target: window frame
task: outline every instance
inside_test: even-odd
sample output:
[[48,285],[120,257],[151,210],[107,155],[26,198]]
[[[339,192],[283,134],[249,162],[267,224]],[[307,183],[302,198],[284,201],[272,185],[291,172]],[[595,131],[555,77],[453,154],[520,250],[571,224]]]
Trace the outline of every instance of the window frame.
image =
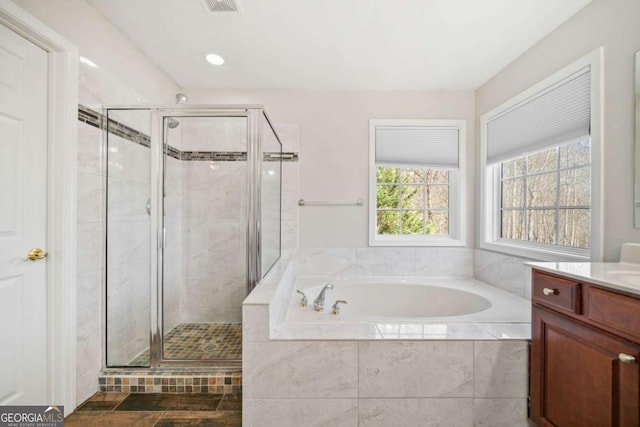
[[[488,166],[488,168],[496,168],[491,173],[493,177],[497,196],[494,201],[494,209],[496,213],[495,232],[494,238],[496,242],[506,245],[524,245],[541,250],[557,252],[558,251],[565,252],[574,256],[587,258],[590,254],[590,248],[580,248],[560,245],[535,242],[526,240],[508,239],[501,237],[502,223],[502,211],[507,210],[521,210],[525,215],[532,210],[551,210],[555,211],[557,220],[559,218],[561,210],[570,208],[577,209],[586,208],[586,206],[564,206],[559,204],[560,192],[560,176],[562,172],[587,168],[591,171],[592,166],[591,162],[587,164],[573,165],[570,167],[559,167],[560,158],[558,155],[556,169],[529,173],[526,171],[524,175],[506,178],[502,177],[501,168],[504,162],[511,161],[516,159],[525,158],[531,154],[555,148],[556,150],[563,146],[570,145],[591,137],[585,136],[560,143],[554,146],[522,155],[493,165]],[[554,206],[549,206],[544,208],[536,207],[530,209],[526,204],[521,208],[504,208],[502,205],[502,183],[506,180],[525,179],[525,188],[522,196],[526,198],[527,188],[526,182],[528,178],[546,174],[554,174],[556,179],[556,202]],[[559,239],[558,231],[560,226],[559,221],[556,224],[556,239]],[[592,204],[589,204],[589,211],[593,210]],[[528,227],[525,231],[529,231]]]
[[[602,172],[603,168],[602,143],[602,63],[603,49],[599,48],[571,64],[492,110],[482,115],[480,119],[480,187],[479,248],[487,250],[543,261],[601,261],[603,257],[603,205],[602,201],[603,187]],[[590,65],[591,79],[591,116],[590,120],[591,156],[591,249],[583,249],[500,238],[500,209],[501,203],[500,164],[487,165],[487,125],[495,117],[525,101],[534,95],[573,74]],[[566,141],[556,146],[565,144],[571,141]]]
[[[466,128],[466,120],[440,120],[408,119],[404,120],[392,119],[371,119],[370,123],[369,140],[369,246],[467,246],[465,220],[466,210],[466,145],[467,141]],[[377,166],[405,168],[449,170],[449,194],[448,216],[449,234],[445,235],[381,235],[377,234]],[[423,165],[381,163],[377,164],[375,159],[376,137],[376,129],[378,127],[411,127],[443,127],[456,128],[458,132],[458,168],[430,168]]]

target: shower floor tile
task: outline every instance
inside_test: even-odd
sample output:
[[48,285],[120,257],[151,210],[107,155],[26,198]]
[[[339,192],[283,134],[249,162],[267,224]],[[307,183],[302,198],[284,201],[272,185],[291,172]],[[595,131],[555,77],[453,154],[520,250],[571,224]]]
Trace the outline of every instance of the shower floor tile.
[[[164,336],[164,358],[179,360],[240,360],[242,356],[242,323],[181,323]],[[145,350],[129,364],[135,366],[147,366],[149,362],[149,351]]]

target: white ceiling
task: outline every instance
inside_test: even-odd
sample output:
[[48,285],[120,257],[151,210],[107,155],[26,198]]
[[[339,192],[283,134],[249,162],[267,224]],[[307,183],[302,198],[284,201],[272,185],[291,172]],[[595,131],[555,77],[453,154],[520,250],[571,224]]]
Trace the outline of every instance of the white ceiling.
[[[478,87],[573,15],[592,0],[252,0],[238,0],[242,13],[209,14],[199,0],[87,0],[125,34],[180,86],[188,89],[207,88],[374,90],[471,90]],[[204,61],[204,55],[210,52],[221,54],[227,62],[215,68]]]

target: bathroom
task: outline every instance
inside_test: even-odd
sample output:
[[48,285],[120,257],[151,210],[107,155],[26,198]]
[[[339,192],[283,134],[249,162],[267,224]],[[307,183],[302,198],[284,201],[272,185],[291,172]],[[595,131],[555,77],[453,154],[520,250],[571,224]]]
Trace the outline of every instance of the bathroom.
[[[497,1],[481,7],[469,1],[454,9],[443,2],[408,1],[404,10],[384,2],[349,1],[338,10],[282,0],[269,9],[254,1],[237,0],[241,12],[224,15],[207,12],[203,1],[2,0],[3,24],[19,19],[39,29],[47,27],[53,51],[76,50],[78,70],[54,68],[72,84],[57,111],[76,110],[60,132],[70,145],[59,153],[67,167],[51,171],[74,186],[50,189],[65,201],[60,227],[65,257],[36,242],[52,255],[45,262],[66,280],[49,320],[63,332],[48,339],[65,345],[49,347],[60,368],[50,378],[46,404],[64,404],[65,414],[82,415],[81,405],[94,395],[195,393],[195,378],[206,378],[208,394],[240,397],[244,425],[294,425],[303,415],[310,425],[430,425],[504,425],[527,425],[529,318],[477,321],[442,332],[441,322],[403,331],[388,318],[371,328],[356,320],[348,337],[344,325],[361,302],[348,297],[334,318],[330,309],[350,280],[382,277],[475,280],[513,296],[528,316],[533,295],[530,261],[589,261],[615,263],[621,259],[621,244],[640,241],[634,213],[634,79],[635,53],[640,49],[639,6],[632,0],[586,0],[509,6]],[[591,65],[592,96],[600,109],[591,109],[591,220],[590,251],[539,253],[493,245],[488,230],[486,123],[494,111],[582,60]],[[375,183],[370,182],[376,154],[375,126],[437,121],[458,129],[457,170],[448,225],[452,241],[375,241]],[[279,222],[280,236],[264,240],[275,252],[262,248],[263,263],[256,287],[243,304],[248,277],[241,266],[250,262],[248,219],[238,215],[254,203],[245,180],[252,160],[210,158],[177,162],[176,158],[127,157],[121,165],[141,178],[111,186],[118,163],[116,148],[133,149],[100,126],[96,112],[141,133],[163,138],[166,144],[183,152],[239,153],[251,150],[251,134],[233,126],[232,106],[255,107],[255,114],[265,113],[277,142],[263,151],[278,154],[276,161],[262,162],[263,171],[280,170]],[[189,379],[169,376],[165,391],[162,377],[136,376],[135,390],[126,365],[155,343],[152,313],[163,304],[167,333],[174,315],[185,323],[243,323],[242,354],[211,369],[196,360],[172,366],[207,372]],[[197,264],[200,250],[242,271],[225,276],[235,287],[227,292],[186,286],[165,289],[164,299],[145,294],[158,262],[169,279],[197,270],[218,274]],[[186,240],[198,238],[198,227],[188,234],[190,212],[171,217],[171,206],[198,207],[195,192],[213,189],[209,202],[232,201],[238,210],[220,218],[210,215],[205,237],[220,247],[187,246]],[[113,311],[109,251],[118,243],[137,276],[131,283],[143,283],[147,288],[118,296],[122,311]],[[405,373],[444,384],[448,378],[459,378],[460,384],[440,387],[441,394],[380,377],[366,377],[365,369],[384,371],[385,363],[404,354],[411,361]],[[142,200],[132,221],[140,225],[115,244],[108,234],[118,232],[109,221],[129,210],[110,212],[111,204],[131,197]],[[166,250],[164,259],[152,258],[150,248],[162,238],[147,231],[161,216],[163,202],[167,208]],[[424,352],[455,355],[457,370],[423,375],[422,370],[437,371],[438,362],[419,364]],[[312,311],[318,285],[331,281],[323,314]],[[204,147],[186,138],[212,129],[229,139],[211,138]],[[322,380],[316,389],[306,378],[316,374],[324,379],[347,378],[336,390]],[[436,31],[448,34],[450,53],[428,42]],[[214,23],[227,30],[259,28],[249,36],[206,29]],[[513,378],[491,367],[496,359],[510,364]],[[206,53],[220,53],[226,63],[216,66],[203,60]],[[153,176],[154,168],[164,168],[166,196]],[[300,297],[296,289],[306,292],[309,306],[295,313]],[[331,365],[318,364],[314,353],[334,355]],[[175,172],[183,191],[172,189],[169,175]],[[246,135],[241,147],[227,143],[237,135]],[[109,327],[109,322],[127,318],[133,323]],[[137,187],[156,185],[138,198]],[[302,322],[281,322],[288,316],[302,316]],[[456,31],[444,27],[446,22],[466,27]],[[182,253],[169,252],[183,238]],[[296,278],[320,278],[313,283],[296,282]],[[206,282],[207,276],[192,278],[185,283]],[[204,125],[190,116],[207,114]],[[207,180],[187,168],[202,168]],[[277,263],[265,261],[273,253],[280,254]],[[151,356],[137,369],[154,365]],[[258,369],[260,359],[273,365]],[[133,335],[113,336],[119,329]],[[157,120],[168,124],[158,132]],[[214,305],[228,296],[230,303]],[[63,156],[71,152],[76,163]],[[276,295],[282,304],[271,304]]]

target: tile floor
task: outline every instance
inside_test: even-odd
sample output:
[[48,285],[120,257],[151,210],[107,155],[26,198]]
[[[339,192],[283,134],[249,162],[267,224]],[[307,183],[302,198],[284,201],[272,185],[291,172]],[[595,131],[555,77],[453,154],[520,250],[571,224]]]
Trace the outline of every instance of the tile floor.
[[[189,360],[240,360],[242,356],[242,323],[183,323],[178,325],[164,336],[164,359]],[[133,366],[149,366],[149,351],[146,350],[134,359],[129,365]]]
[[242,425],[241,419],[242,400],[241,395],[227,394],[222,395],[202,394],[139,394],[113,393],[97,393],[82,405],[71,415],[65,419],[65,427],[168,427],[179,426],[234,427]]

